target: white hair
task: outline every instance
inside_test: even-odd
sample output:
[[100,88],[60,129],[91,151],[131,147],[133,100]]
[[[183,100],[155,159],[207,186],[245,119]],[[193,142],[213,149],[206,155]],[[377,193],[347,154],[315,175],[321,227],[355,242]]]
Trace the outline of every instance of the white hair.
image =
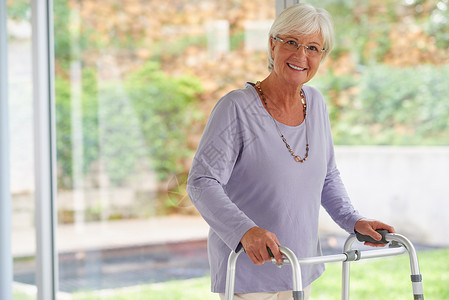
[[323,62],[334,46],[334,31],[332,19],[329,13],[325,10],[321,8],[316,8],[310,4],[300,3],[291,6],[282,11],[275,20],[269,32],[268,47],[268,68],[270,72],[273,68],[273,60],[271,50],[271,39],[280,35],[290,34],[299,35],[306,35],[320,33],[323,38],[325,51],[322,60]]

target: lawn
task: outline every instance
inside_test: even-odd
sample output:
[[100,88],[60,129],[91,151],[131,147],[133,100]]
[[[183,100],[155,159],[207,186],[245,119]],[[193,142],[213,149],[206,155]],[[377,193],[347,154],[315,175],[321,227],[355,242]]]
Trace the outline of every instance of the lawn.
[[[375,259],[362,261],[351,263],[351,268],[350,293],[351,299],[367,299],[371,300],[382,299],[393,299],[397,300],[406,299],[413,299],[413,295],[410,274],[410,267],[408,255],[400,255],[402,256],[379,259]],[[424,299],[440,300],[449,299],[449,249],[418,252],[418,257],[420,265],[420,270],[423,277]],[[325,300],[341,299],[341,264],[328,264],[327,269],[323,276],[316,281],[313,285],[312,292],[312,299],[316,300],[327,299]]]
[[[351,263],[350,299],[374,300],[379,299],[414,299],[411,286],[409,260],[407,255],[380,259],[373,259]],[[116,300],[196,300],[219,300],[218,296],[209,292],[210,278],[204,277],[194,279],[144,285],[130,288],[96,292],[80,293],[73,295],[73,300],[95,300],[99,299]],[[449,298],[449,249],[421,251],[418,255],[423,282],[425,299],[441,300]],[[332,263],[327,265],[325,274],[313,284],[311,300],[340,300],[341,286],[341,263]],[[15,294],[14,299],[27,299]]]

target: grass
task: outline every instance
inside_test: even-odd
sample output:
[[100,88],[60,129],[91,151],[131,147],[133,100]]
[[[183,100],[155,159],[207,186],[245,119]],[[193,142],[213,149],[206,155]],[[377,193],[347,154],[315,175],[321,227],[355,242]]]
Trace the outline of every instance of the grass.
[[72,298],[75,300],[95,300],[99,299],[116,300],[166,300],[213,300],[217,300],[219,299],[217,295],[210,292],[210,278],[208,277],[185,280],[172,281],[164,283],[151,284],[134,288],[124,289],[116,291],[103,291],[92,293],[83,293],[77,294]]
[[[350,293],[351,299],[367,299],[371,300],[382,299],[393,299],[397,300],[406,299],[413,299],[412,287],[410,277],[410,267],[408,255],[400,255],[402,256],[379,259],[374,259],[351,263],[351,268]],[[449,299],[449,249],[443,249],[441,250],[435,250],[419,252],[418,257],[420,265],[420,270],[423,277],[423,286],[425,299],[434,299],[436,300]],[[327,299],[325,300],[341,299],[341,264],[328,264],[327,269],[323,276],[316,281],[312,287],[312,299],[316,300]]]
[[[379,299],[413,299],[412,286],[411,287],[409,259],[407,255],[380,259],[374,259],[351,263],[350,299],[374,300]],[[107,300],[157,300],[219,300],[218,296],[210,292],[210,277],[144,285],[136,287],[104,291],[77,293],[73,295],[73,300],[96,300],[100,299]],[[432,299],[436,300],[449,299],[449,249],[442,249],[419,252],[418,255],[423,282],[425,299]],[[337,263],[327,264],[326,272],[313,284],[311,300],[340,300],[341,286],[341,264]],[[13,300],[31,299],[29,298],[22,298],[16,292]]]

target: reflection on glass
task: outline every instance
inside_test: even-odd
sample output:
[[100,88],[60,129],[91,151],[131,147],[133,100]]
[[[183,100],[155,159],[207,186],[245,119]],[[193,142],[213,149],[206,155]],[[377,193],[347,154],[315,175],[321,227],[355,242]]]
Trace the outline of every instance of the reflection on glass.
[[[185,185],[192,158],[211,105],[224,90],[243,85],[248,74],[265,74],[266,38],[261,41],[254,37],[262,32],[266,33],[274,15],[274,4],[265,3],[252,15],[244,16],[246,5],[234,3],[192,3],[188,1],[161,3],[142,1],[125,2],[118,6],[112,3],[98,3],[94,1],[55,1],[54,11],[56,71],[56,110],[58,181],[58,215],[59,287],[62,292],[71,293],[82,291],[97,295],[103,290],[179,280],[207,277],[209,272],[206,249],[207,224],[198,216],[185,191]],[[251,32],[253,42],[245,46],[244,36],[247,24],[262,19],[262,27]],[[210,296],[208,283],[200,288]],[[253,47],[264,44],[263,49]]]
[[8,2],[8,18],[7,22],[8,36],[9,105],[10,119],[10,167],[12,202],[12,251],[14,259],[14,279],[13,294],[14,299],[36,299],[35,274],[35,237],[34,214],[34,166],[33,117],[32,84],[31,39],[31,26],[29,16],[29,3]]
[[[185,192],[187,174],[207,117],[218,99],[231,90],[243,87],[245,82],[261,80],[268,74],[266,63],[267,34],[275,14],[274,1],[139,1],[105,2],[81,0],[54,0],[56,119],[58,193],[57,197],[58,221],[57,243],[60,267],[60,290],[64,293],[86,292],[97,297],[102,289],[107,294],[126,294],[130,300],[133,292],[116,288],[143,285],[137,294],[157,294],[166,287],[174,287],[166,281],[203,277],[196,299],[209,299],[208,269],[205,242],[208,228],[197,214]],[[325,63],[326,73],[318,75],[312,84],[324,93],[327,100],[336,144],[355,145],[449,145],[449,101],[440,101],[449,95],[447,79],[449,75],[447,26],[449,18],[447,4],[429,5],[431,1],[361,2],[347,1],[336,6],[332,1],[322,1],[316,5],[327,8],[335,19],[338,46]],[[34,284],[34,227],[33,170],[30,13],[29,2],[8,0],[11,134],[11,182],[13,194],[13,229],[14,277],[21,292]],[[162,289],[150,284],[162,281]]]
[[449,11],[443,2],[427,1],[401,1],[377,3],[370,1],[365,2],[349,1],[336,6],[329,1],[309,1],[329,10],[334,19],[337,41],[337,46],[326,63],[326,67],[321,69],[323,73],[312,83],[325,92],[329,107],[335,144],[350,145],[425,145],[440,146],[449,144],[449,133],[447,122],[449,111],[448,101],[440,101],[448,96],[449,85],[443,83],[449,74],[449,40],[447,34],[449,19]]

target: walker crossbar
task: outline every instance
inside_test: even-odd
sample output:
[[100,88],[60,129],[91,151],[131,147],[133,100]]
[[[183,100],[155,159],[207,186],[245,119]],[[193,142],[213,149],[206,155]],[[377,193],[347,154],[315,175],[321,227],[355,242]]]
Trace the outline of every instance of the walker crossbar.
[[[290,249],[281,246],[280,248],[283,258],[283,262],[279,265],[273,257],[272,262],[280,267],[284,265],[292,265],[293,292],[293,300],[304,300],[304,295],[301,278],[301,272],[300,265],[336,262],[343,262],[342,277],[342,300],[349,300],[349,262],[364,259],[399,255],[408,252],[410,257],[411,275],[414,298],[416,300],[424,300],[422,282],[422,277],[419,271],[419,266],[415,248],[409,240],[400,234],[390,233],[382,233],[383,239],[389,242],[397,242],[396,244],[390,243],[390,248],[373,250],[351,250],[353,244],[356,239],[356,235],[352,234],[348,237],[344,245],[344,252],[340,254],[312,257],[298,259],[294,253]],[[225,296],[225,300],[232,300],[234,295],[236,266],[237,258],[244,250],[242,249],[238,252],[231,251],[228,259]]]

